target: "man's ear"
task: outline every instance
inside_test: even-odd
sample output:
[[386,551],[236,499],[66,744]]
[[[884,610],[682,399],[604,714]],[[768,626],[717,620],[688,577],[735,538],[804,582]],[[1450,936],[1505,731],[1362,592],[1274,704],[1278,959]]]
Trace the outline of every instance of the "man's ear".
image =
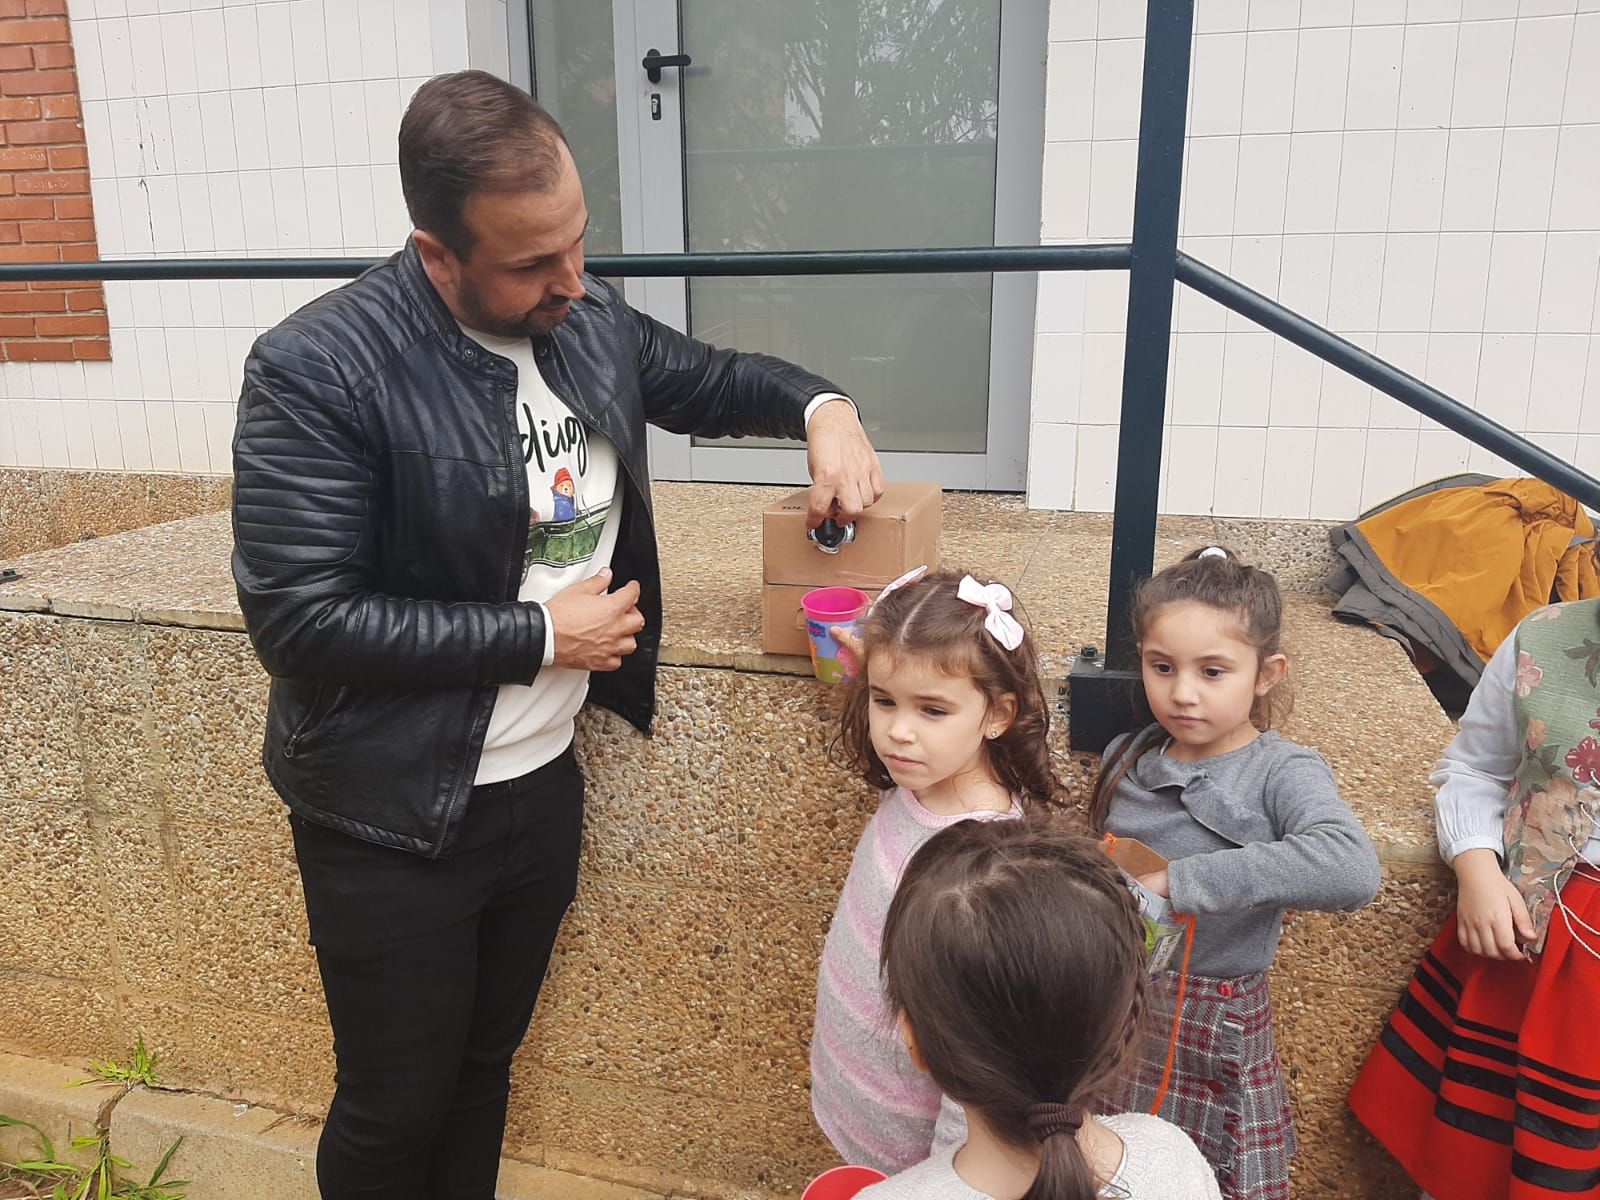
[[460,259],[434,233],[416,228],[412,234],[412,239],[417,248],[422,265],[434,286],[443,296],[454,297],[460,276]]
[[897,1022],[903,1043],[914,1066],[920,1071],[927,1073],[928,1068],[918,1046],[914,1032],[904,1011],[898,1013]]

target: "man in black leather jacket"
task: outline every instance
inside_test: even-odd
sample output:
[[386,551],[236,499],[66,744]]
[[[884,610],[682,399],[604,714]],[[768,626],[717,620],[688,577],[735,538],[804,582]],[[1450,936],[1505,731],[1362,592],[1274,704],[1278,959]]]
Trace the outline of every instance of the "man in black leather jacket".
[[853,405],[825,381],[772,357],[714,349],[658,324],[582,269],[586,211],[576,170],[559,128],[525,93],[478,71],[425,84],[401,122],[399,168],[415,232],[402,252],[263,334],[247,359],[236,434],[233,568],[250,637],[272,681],[262,762],[287,805],[335,1040],[338,1084],[317,1156],[323,1197],[492,1198],[505,1117],[511,1057],[527,1028],[559,924],[575,889],[584,784],[571,750],[572,716],[588,696],[649,731],[661,630],[661,592],[646,449],[646,422],[680,433],[807,438],[813,481],[811,521],[852,518],[881,495],[881,472]]

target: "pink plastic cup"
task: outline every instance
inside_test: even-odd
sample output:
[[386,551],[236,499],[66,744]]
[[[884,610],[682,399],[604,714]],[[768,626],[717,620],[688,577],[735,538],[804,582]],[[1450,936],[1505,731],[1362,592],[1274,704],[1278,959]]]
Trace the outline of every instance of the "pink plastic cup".
[[819,680],[829,683],[841,683],[853,676],[858,665],[849,649],[840,645],[831,632],[836,627],[848,627],[859,638],[862,623],[872,599],[866,592],[853,587],[831,586],[808,591],[801,599],[815,674]]
[[833,1168],[816,1177],[806,1188],[800,1200],[850,1200],[866,1187],[886,1179],[886,1175],[872,1168],[863,1166],[846,1165]]

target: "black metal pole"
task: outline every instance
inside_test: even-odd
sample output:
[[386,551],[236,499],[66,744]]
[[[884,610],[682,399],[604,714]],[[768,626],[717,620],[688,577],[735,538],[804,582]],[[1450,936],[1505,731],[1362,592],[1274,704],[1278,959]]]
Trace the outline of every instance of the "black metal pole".
[[1177,264],[1178,279],[1193,289],[1400,401],[1414,410],[1486,448],[1593,509],[1600,509],[1600,481],[1487,417],[1232,278],[1180,252]]
[[1108,601],[1105,665],[1113,669],[1133,669],[1137,655],[1128,621],[1134,588],[1150,573],[1153,561],[1175,275],[1194,0],[1149,0],[1147,14],[1119,444]]
[[[590,257],[585,265],[594,275],[638,277],[944,273],[1055,270],[1123,270],[1130,265],[1130,246],[1123,244],[979,247],[909,250],[604,255]],[[364,258],[120,259],[67,263],[0,263],[0,281],[352,278],[384,260]]]
[[201,279],[350,279],[384,260],[374,258],[260,258],[171,259],[127,259],[58,263],[0,263],[0,281],[22,281],[93,280],[122,281]]
[[585,264],[592,274],[638,277],[856,274],[892,274],[1058,270],[1124,270],[1130,263],[1130,247],[1126,243],[1098,245],[1015,246],[906,250],[771,252],[671,254],[640,254],[593,257]]

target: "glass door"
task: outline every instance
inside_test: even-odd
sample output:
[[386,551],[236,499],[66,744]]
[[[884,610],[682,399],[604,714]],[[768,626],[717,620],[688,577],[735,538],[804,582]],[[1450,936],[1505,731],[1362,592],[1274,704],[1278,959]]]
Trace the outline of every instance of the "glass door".
[[[643,252],[917,248],[1037,242],[1041,161],[1046,0],[611,0],[532,0],[534,91],[567,126],[600,233],[601,194],[613,189],[622,250]],[[1021,489],[1024,484],[1034,295],[1032,275],[946,274],[628,281],[628,299],[656,317],[711,343],[781,355],[831,379],[857,400],[891,477],[933,479],[953,488]],[[660,478],[803,482],[805,454],[791,443],[693,439],[652,431],[652,467]],[[601,129],[608,104],[615,119],[615,151]],[[669,60],[650,74],[642,60],[651,55]],[[599,159],[616,154],[614,177]]]

